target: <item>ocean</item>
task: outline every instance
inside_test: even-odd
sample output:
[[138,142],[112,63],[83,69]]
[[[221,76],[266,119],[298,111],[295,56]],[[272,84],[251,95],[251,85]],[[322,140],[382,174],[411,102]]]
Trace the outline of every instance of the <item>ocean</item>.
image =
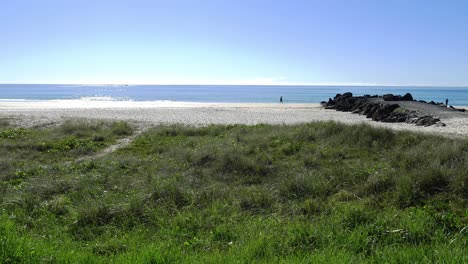
[[284,103],[318,103],[334,96],[338,93],[351,92],[356,95],[370,94],[370,95],[391,93],[402,95],[409,92],[418,100],[444,102],[447,97],[450,105],[459,106],[468,106],[468,87],[413,87],[371,86],[259,86],[237,85],[108,85],[66,85],[0,84],[0,101],[76,100],[111,101],[153,101],[176,102],[247,103],[277,103],[282,95]]

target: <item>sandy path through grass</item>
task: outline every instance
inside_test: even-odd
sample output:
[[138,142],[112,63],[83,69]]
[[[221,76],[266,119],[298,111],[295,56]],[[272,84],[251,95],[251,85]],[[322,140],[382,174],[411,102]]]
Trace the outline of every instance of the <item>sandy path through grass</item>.
[[77,159],[76,158],[76,162],[79,162],[92,160],[105,156],[114,152],[131,144],[137,137],[143,133],[149,128],[148,126],[140,125],[136,125],[136,127],[132,135],[129,136],[124,138],[118,139],[115,144],[111,145],[104,149],[98,152],[91,155],[84,156]]

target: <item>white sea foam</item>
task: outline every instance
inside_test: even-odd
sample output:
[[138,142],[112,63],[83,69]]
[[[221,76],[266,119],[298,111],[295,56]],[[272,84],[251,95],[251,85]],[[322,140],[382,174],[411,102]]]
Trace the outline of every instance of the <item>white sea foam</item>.
[[107,96],[85,96],[87,97],[82,97],[77,100],[88,101],[127,101],[125,100],[120,100],[119,98]]
[[70,88],[81,87],[84,85],[60,85],[59,87],[66,88]]
[[0,102],[25,102],[30,100],[24,99],[0,99]]
[[216,103],[183,102],[169,101],[171,100],[141,101],[125,100],[120,98],[106,97],[83,97],[78,99],[65,99],[43,100],[14,100],[4,99],[0,100],[0,109],[109,109],[138,108],[169,108],[192,107],[209,107],[218,104]]

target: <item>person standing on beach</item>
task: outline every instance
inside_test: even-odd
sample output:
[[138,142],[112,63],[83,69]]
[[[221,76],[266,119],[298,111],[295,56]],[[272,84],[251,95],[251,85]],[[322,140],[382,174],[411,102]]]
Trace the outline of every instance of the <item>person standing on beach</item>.
[[447,97],[445,101],[446,107],[448,107],[448,99]]
[[280,103],[283,103],[283,98],[284,97],[280,96]]

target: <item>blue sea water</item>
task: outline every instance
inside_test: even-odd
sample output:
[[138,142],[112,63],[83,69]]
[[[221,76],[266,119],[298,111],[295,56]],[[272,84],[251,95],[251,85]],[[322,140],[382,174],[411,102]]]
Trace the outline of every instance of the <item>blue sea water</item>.
[[88,85],[44,85],[0,84],[0,101],[11,100],[105,100],[128,101],[160,101],[193,102],[250,103],[278,103],[281,95],[285,103],[316,103],[327,100],[338,93],[351,92],[356,95],[393,93],[402,95],[409,92],[418,100],[442,102],[448,97],[450,105],[458,106],[468,106],[468,87],[402,87],[380,86],[267,86],[203,85],[103,85],[96,86]]

